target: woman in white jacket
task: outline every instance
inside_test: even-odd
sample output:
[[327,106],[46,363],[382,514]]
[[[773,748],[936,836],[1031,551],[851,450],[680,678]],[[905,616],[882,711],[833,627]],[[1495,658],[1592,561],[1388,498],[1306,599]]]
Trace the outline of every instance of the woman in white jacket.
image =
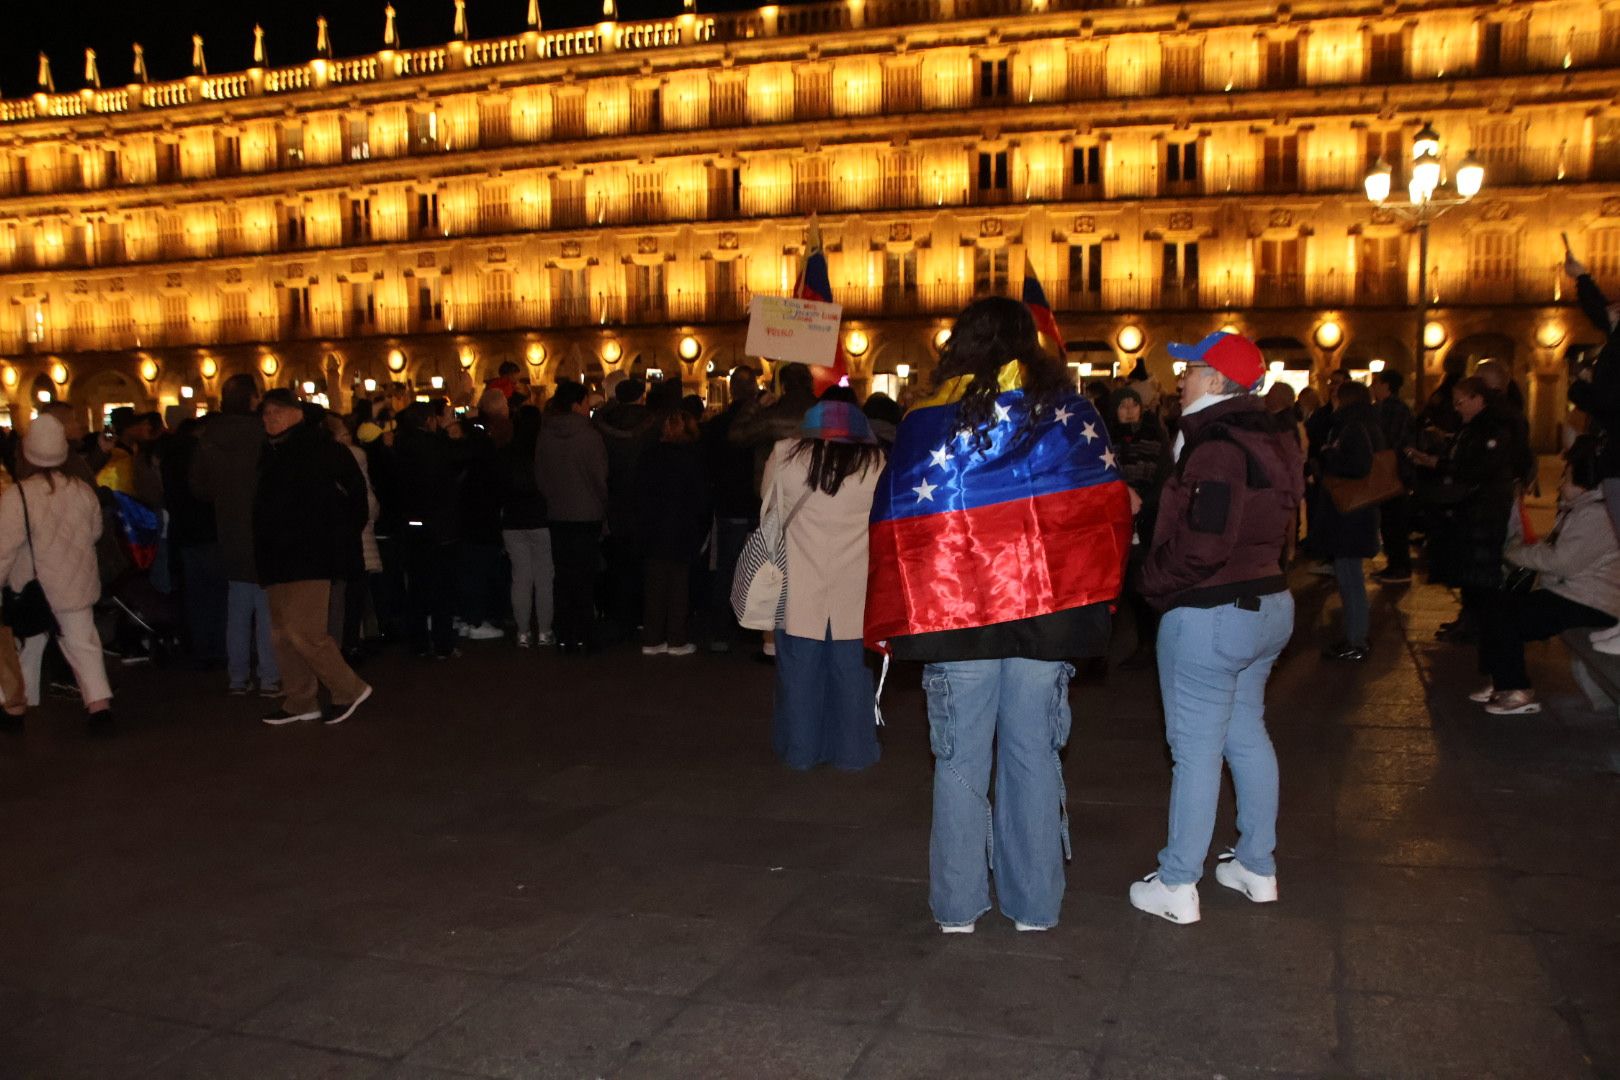
[[1480,612],[1479,670],[1491,680],[1471,697],[1493,715],[1527,715],[1541,712],[1525,668],[1524,643],[1547,638],[1569,629],[1585,627],[1601,630],[1614,627],[1620,614],[1620,546],[1611,525],[1600,481],[1595,443],[1583,436],[1568,450],[1556,524],[1542,543],[1527,544],[1520,538],[1510,538],[1503,556],[1509,564],[1537,573],[1537,586],[1526,592],[1490,592]]
[[[39,470],[0,495],[0,578],[18,592],[37,576],[59,628],[58,644],[76,676],[94,731],[104,733],[112,729],[111,690],[107,679],[101,642],[90,610],[100,597],[101,587],[95,546],[104,526],[100,504],[92,487],[62,470],[69,451],[65,430],[56,418],[45,414],[34,419],[21,444],[24,458]],[[38,706],[40,698],[40,667],[47,636],[42,634],[23,639],[21,652],[28,705]]]

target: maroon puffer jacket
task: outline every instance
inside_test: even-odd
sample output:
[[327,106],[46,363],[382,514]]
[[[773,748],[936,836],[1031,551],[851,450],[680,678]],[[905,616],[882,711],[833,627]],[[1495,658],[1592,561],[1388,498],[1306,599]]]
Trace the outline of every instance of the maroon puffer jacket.
[[1279,428],[1254,395],[1242,395],[1181,419],[1185,445],[1178,465],[1162,492],[1152,546],[1142,570],[1142,592],[1160,611],[1180,607],[1216,607],[1242,599],[1274,594],[1287,588],[1281,569],[1282,550],[1304,492],[1302,452],[1291,433]]

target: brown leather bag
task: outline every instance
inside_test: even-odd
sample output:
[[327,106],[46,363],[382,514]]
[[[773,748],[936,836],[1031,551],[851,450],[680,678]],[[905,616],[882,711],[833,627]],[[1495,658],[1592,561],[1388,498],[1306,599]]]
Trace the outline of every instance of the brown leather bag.
[[1365,477],[1351,478],[1325,474],[1322,481],[1336,509],[1342,514],[1347,514],[1380,504],[1405,493],[1406,487],[1399,474],[1398,461],[1395,450],[1375,450],[1369,473]]

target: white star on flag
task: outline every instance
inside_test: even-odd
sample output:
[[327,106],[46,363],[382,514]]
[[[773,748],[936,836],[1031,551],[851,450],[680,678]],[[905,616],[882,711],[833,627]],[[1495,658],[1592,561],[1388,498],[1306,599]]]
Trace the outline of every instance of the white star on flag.
[[1066,427],[1067,423],[1073,415],[1066,405],[1058,408],[1054,414],[1054,420],[1062,425]]
[[1092,442],[1098,437],[1096,428],[1094,424],[1088,422],[1083,426],[1082,434],[1088,443]]
[[943,468],[947,468],[950,456],[948,444],[931,452],[933,465]]
[[1100,458],[1107,469],[1117,469],[1114,453],[1110,449],[1104,451]]
[[925,478],[920,485],[912,489],[918,497],[918,501],[933,501],[933,493],[938,486],[930,484]]
[[998,423],[1008,422],[1010,419],[1010,407],[998,403],[994,407],[995,416]]

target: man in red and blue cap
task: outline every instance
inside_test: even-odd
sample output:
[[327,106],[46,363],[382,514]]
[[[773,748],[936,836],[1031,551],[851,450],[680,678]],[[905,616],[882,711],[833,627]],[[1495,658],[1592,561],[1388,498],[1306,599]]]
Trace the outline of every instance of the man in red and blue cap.
[[1303,461],[1297,441],[1268,414],[1256,393],[1266,368],[1257,345],[1241,335],[1219,332],[1193,345],[1171,344],[1169,353],[1186,364],[1180,383],[1182,419],[1175,452],[1176,468],[1163,489],[1152,544],[1143,567],[1142,590],[1148,601],[1165,612],[1156,644],[1167,733],[1174,763],[1167,846],[1160,852],[1158,870],[1129,889],[1134,907],[1183,925],[1200,919],[1198,888],[1212,838],[1224,760],[1231,767],[1237,798],[1238,842],[1216,867],[1217,881],[1259,903],[1278,899],[1274,854],[1278,800],[1278,764],[1264,724],[1264,692],[1269,673],[1292,634],[1295,608],[1281,569],[1284,542],[1303,494]]

